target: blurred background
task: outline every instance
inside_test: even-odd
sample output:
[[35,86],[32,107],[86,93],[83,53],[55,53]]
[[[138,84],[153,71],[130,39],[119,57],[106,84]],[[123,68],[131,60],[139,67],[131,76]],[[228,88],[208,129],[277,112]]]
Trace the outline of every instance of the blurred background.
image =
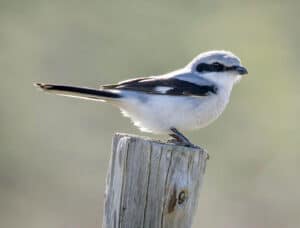
[[184,66],[200,52],[213,49],[231,50],[241,58],[250,73],[234,89],[230,105],[220,119],[206,129],[186,133],[191,140],[207,149],[211,157],[208,164],[195,221],[194,227],[271,228],[285,227],[292,228],[300,227],[300,150],[299,124],[300,107],[299,70],[300,50],[299,1],[221,1],[165,1],[92,1],[0,0],[0,7],[0,122],[0,228],[7,228],[67,228],[100,227],[102,223],[103,201],[106,174],[110,155],[112,134],[117,131],[143,135],[127,119],[123,118],[117,109],[105,104],[60,97],[39,92],[33,86],[33,82],[54,82],[97,87],[101,84],[116,82],[132,77],[161,74]]

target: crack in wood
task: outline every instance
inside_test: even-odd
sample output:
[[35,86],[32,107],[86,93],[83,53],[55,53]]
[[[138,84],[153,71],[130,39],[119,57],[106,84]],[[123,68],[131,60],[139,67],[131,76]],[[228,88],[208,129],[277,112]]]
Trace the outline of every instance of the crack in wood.
[[148,167],[147,183],[146,195],[144,212],[143,223],[143,227],[145,227],[145,220],[147,209],[148,201],[149,187],[150,183],[151,169],[152,152],[152,145],[150,144],[149,158]]
[[172,193],[171,193],[168,205],[168,212],[169,214],[173,212],[175,209],[177,202],[177,192],[176,185],[175,185],[172,190]]

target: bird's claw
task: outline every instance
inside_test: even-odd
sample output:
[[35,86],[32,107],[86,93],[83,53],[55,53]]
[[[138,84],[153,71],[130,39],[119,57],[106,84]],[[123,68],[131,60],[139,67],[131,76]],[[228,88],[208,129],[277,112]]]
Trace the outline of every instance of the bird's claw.
[[195,148],[199,149],[200,147],[196,145],[189,142],[188,143],[186,142],[179,141],[175,139],[171,138],[167,140],[167,142],[172,144],[180,146],[184,146],[188,147]]

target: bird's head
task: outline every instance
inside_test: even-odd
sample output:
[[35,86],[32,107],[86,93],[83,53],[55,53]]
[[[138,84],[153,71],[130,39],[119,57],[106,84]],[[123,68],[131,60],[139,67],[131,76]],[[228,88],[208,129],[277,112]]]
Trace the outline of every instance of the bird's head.
[[232,85],[236,82],[240,80],[241,76],[248,73],[247,69],[241,65],[240,59],[232,53],[227,51],[210,51],[202,53],[193,59],[187,66],[193,73],[197,74],[201,77],[222,85],[228,84],[232,84]]

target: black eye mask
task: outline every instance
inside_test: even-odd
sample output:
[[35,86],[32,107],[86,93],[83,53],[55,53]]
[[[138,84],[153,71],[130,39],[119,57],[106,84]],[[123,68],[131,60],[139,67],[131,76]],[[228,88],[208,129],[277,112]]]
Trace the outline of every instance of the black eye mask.
[[196,67],[196,71],[200,73],[207,72],[219,72],[232,71],[236,69],[238,67],[236,66],[231,66],[229,67],[217,62],[216,62],[209,64],[205,63],[201,63]]

